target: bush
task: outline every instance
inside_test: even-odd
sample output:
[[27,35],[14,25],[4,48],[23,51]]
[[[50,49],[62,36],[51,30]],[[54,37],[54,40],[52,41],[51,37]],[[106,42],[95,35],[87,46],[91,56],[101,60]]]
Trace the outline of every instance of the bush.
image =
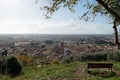
[[81,61],[106,61],[107,59],[107,54],[103,52],[97,52],[95,53],[91,53],[85,54],[81,54]]
[[62,63],[70,63],[76,61],[120,61],[120,51],[112,51],[114,52],[104,51],[106,52],[102,52],[88,53],[76,54],[72,54],[63,58],[62,61]]
[[70,61],[68,57],[64,57],[62,60],[62,63],[70,63]]
[[3,63],[3,58],[0,58],[0,74],[5,74],[6,73],[6,69],[5,60]]
[[1,63],[2,63],[0,67],[0,73],[2,74],[6,74],[12,76],[10,77],[14,77],[18,75],[22,72],[22,66],[18,59],[14,56],[8,56],[1,58],[0,64]]
[[111,52],[107,51],[105,52],[100,52],[90,53],[76,54],[72,54],[63,58],[62,62],[65,63],[70,63],[76,61],[111,61],[109,60],[114,61],[120,61],[120,52],[118,51]]
[[63,58],[62,63],[70,63],[76,61],[80,61],[81,58],[80,55],[74,54],[72,54]]
[[120,52],[118,51],[115,52],[110,54],[109,55],[110,60],[119,61],[120,61]]
[[53,59],[51,63],[54,64],[59,64],[59,60],[55,59]]
[[10,56],[6,62],[7,74],[13,76],[19,75],[21,73],[22,69],[22,65],[21,64],[16,57],[12,56]]
[[21,55],[17,55],[18,59],[22,62],[23,66],[32,66],[34,64],[33,60],[35,59],[31,56],[29,56],[25,54],[19,54]]

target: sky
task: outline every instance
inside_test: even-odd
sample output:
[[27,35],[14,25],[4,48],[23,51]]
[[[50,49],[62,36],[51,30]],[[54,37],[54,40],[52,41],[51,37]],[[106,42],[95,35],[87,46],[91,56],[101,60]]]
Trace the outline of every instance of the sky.
[[78,8],[81,6],[77,5],[76,8],[75,6],[76,12],[72,13],[66,8],[63,9],[63,8],[53,14],[50,19],[45,19],[45,16],[43,15],[43,11],[40,10],[40,6],[44,5],[44,3],[43,2],[39,2],[37,5],[35,2],[35,0],[0,0],[0,34],[113,34],[113,32],[112,25],[107,23],[107,19],[103,17],[99,16],[98,15],[94,22],[84,22],[83,20],[79,20],[77,17],[81,15],[85,10],[81,8]]

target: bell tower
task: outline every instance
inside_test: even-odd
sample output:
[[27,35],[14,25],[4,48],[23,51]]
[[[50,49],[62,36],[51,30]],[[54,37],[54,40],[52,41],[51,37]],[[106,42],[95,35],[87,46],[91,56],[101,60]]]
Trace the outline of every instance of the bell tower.
[[62,54],[64,54],[64,50],[65,46],[64,47],[64,42],[62,42],[61,45],[61,50]]

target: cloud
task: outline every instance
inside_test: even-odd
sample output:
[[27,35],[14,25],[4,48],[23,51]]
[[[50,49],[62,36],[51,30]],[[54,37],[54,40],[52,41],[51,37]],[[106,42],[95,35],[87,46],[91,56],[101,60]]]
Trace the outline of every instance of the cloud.
[[39,5],[43,5],[41,4],[38,5],[34,3],[34,0],[8,0],[0,0],[0,34],[19,34],[30,33],[34,33],[39,34],[37,33],[44,34],[111,34],[112,32],[112,28],[107,25],[92,23],[85,23],[81,21],[73,20],[70,19],[73,17],[75,17],[73,13],[69,14],[70,13],[65,10],[61,11],[59,11],[60,13],[55,15],[55,16],[57,18],[48,20],[42,19],[45,17],[41,15],[43,14],[42,13],[39,9]]
[[47,32],[45,33],[49,33],[64,34],[111,34],[112,32],[112,28],[107,26],[108,25],[104,25],[104,26],[99,24],[91,23],[87,23],[87,24],[79,22],[81,21],[70,20],[66,20],[68,21],[54,22],[56,21],[50,22],[46,23],[48,24],[43,24],[44,30],[45,31]]
[[88,24],[82,23],[79,21],[72,20],[58,21],[52,21],[46,20],[40,21],[36,21],[32,20],[34,21],[6,21],[0,24],[0,26],[2,26],[0,30],[0,33],[9,33],[13,34],[14,33],[18,34],[29,33],[44,34],[112,34],[112,28],[104,25],[104,26],[99,24],[91,23],[86,23]]

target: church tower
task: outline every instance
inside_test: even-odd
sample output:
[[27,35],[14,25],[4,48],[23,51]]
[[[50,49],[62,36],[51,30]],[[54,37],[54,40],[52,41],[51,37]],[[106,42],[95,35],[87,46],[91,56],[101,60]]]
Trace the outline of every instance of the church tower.
[[65,46],[64,47],[64,42],[62,42],[61,45],[61,50],[62,54],[64,54],[64,50]]

